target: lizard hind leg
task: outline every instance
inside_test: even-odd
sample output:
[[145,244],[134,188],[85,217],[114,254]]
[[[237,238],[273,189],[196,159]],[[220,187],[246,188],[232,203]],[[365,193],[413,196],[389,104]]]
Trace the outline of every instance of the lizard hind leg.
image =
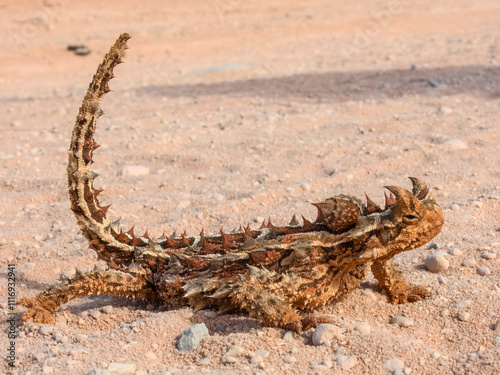
[[235,286],[230,295],[231,303],[235,307],[248,312],[250,316],[262,321],[265,325],[283,328],[301,333],[302,329],[301,317],[297,311],[285,297],[279,293],[279,288],[272,288],[277,286],[273,281],[276,275],[275,273],[266,269],[259,269],[255,267],[251,267],[251,278],[242,281]]
[[33,297],[19,300],[17,304],[27,307],[28,309],[22,316],[23,321],[33,318],[34,323],[50,324],[54,323],[52,313],[60,306],[75,298],[101,294],[150,300],[155,300],[155,295],[151,283],[141,274],[127,273],[122,271],[114,270],[102,271],[98,270],[83,274],[78,273],[75,278],[65,282],[59,286],[53,286]]

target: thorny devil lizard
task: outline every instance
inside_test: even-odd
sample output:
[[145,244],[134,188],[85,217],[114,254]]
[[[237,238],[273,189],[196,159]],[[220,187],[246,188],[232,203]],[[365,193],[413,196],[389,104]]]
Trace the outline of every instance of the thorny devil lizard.
[[339,195],[314,204],[318,210],[318,217],[313,223],[304,219],[301,226],[294,218],[288,226],[275,226],[269,221],[258,229],[243,228],[229,235],[221,231],[220,236],[179,236],[152,238],[147,233],[137,237],[132,230],[124,233],[117,222],[110,222],[106,216],[107,207],[102,207],[97,197],[100,191],[94,188],[95,175],[91,168],[93,152],[98,146],[94,139],[97,119],[104,113],[99,106],[104,95],[110,91],[108,84],[116,65],[120,63],[129,35],[125,33],[119,37],[97,69],[80,108],[72,136],[67,167],[71,207],[83,234],[101,259],[105,260],[110,268],[106,271],[98,270],[86,273],[77,272],[76,276],[59,286],[54,286],[32,298],[21,299],[18,303],[28,308],[23,317],[24,321],[33,318],[34,322],[51,323],[53,310],[72,299],[91,295],[106,294],[146,300],[171,306],[187,305],[196,310],[217,306],[221,311],[245,311],[265,324],[299,332],[317,323],[310,310],[329,303],[356,289],[370,270],[395,304],[419,301],[431,294],[422,286],[408,285],[391,259],[397,254],[422,246],[439,233],[444,222],[442,211],[430,195],[426,184],[411,176],[412,192],[399,187],[386,186],[390,193],[383,210],[366,195],[367,203],[348,195]]

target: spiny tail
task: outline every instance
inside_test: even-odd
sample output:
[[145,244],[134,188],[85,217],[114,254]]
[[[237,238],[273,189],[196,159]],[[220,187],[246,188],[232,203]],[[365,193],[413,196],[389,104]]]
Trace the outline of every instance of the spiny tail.
[[94,179],[97,175],[91,169],[93,151],[99,146],[94,139],[97,119],[103,114],[100,104],[104,95],[110,91],[108,84],[113,77],[113,69],[122,62],[122,54],[128,48],[126,42],[131,37],[128,33],[121,34],[104,58],[90,84],[78,114],[72,136],[67,167],[69,192],[71,204],[71,209],[74,213],[84,236],[89,240],[91,247],[98,253],[99,257],[105,260],[110,264],[129,264],[133,258],[133,247],[121,240],[117,230],[106,217],[107,207],[102,207],[97,197],[101,191],[94,189]]

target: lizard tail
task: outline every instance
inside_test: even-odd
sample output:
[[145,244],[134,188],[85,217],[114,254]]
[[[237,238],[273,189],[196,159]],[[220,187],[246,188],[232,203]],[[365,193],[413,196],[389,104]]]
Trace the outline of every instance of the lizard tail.
[[74,213],[81,231],[90,243],[90,247],[95,250],[100,258],[113,265],[129,265],[133,259],[134,249],[128,238],[118,231],[117,227],[106,218],[106,212],[109,206],[103,207],[97,197],[101,191],[94,188],[94,179],[97,175],[91,169],[93,151],[99,146],[94,139],[97,119],[103,114],[100,104],[104,95],[110,91],[108,84],[113,77],[113,69],[122,62],[122,54],[128,48],[126,42],[131,37],[128,33],[121,34],[104,58],[90,84],[78,113],[70,144],[67,170],[68,180],[68,187],[71,204],[71,209]]

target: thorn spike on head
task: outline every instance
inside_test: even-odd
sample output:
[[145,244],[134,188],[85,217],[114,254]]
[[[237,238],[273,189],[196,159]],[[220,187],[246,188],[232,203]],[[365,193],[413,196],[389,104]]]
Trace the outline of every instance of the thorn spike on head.
[[317,223],[321,223],[324,221],[325,217],[321,208],[321,204],[319,203],[312,203],[312,205],[316,207],[318,211],[316,220],[314,221]]
[[381,211],[381,208],[374,202],[370,199],[366,193],[365,192],[365,196],[367,201],[367,211],[370,215],[372,213]]
[[392,203],[392,204],[396,203],[396,199],[395,195],[391,192],[390,193],[389,198]]
[[131,229],[126,233],[132,236],[133,238],[134,236],[134,229],[135,225],[131,227]]
[[263,229],[266,228],[266,224],[264,219],[262,223],[262,224],[259,229]]
[[385,186],[383,187],[390,191],[390,197],[386,199],[386,203],[388,199],[388,204],[391,205],[395,204],[403,200],[403,196],[405,196],[406,195],[405,190],[399,187],[393,186]]
[[103,108],[99,108],[99,110],[97,114],[97,118],[98,118],[105,114],[105,112],[101,109]]
[[100,147],[102,146],[100,145],[94,141],[93,146],[93,150],[95,150]]
[[242,225],[240,225],[237,231],[238,232],[243,232],[243,230]]
[[99,189],[94,189],[94,197],[96,197],[101,193],[104,191]]
[[146,230],[142,237],[145,238],[147,238],[149,241],[150,239],[149,235],[148,230]]
[[389,198],[386,193],[387,192],[384,192],[385,204],[385,209],[386,209],[390,206],[390,202]]
[[426,184],[418,179],[414,177],[409,177],[412,183],[413,187],[412,192],[415,197],[420,200],[421,200],[425,198],[429,192],[429,190]]

